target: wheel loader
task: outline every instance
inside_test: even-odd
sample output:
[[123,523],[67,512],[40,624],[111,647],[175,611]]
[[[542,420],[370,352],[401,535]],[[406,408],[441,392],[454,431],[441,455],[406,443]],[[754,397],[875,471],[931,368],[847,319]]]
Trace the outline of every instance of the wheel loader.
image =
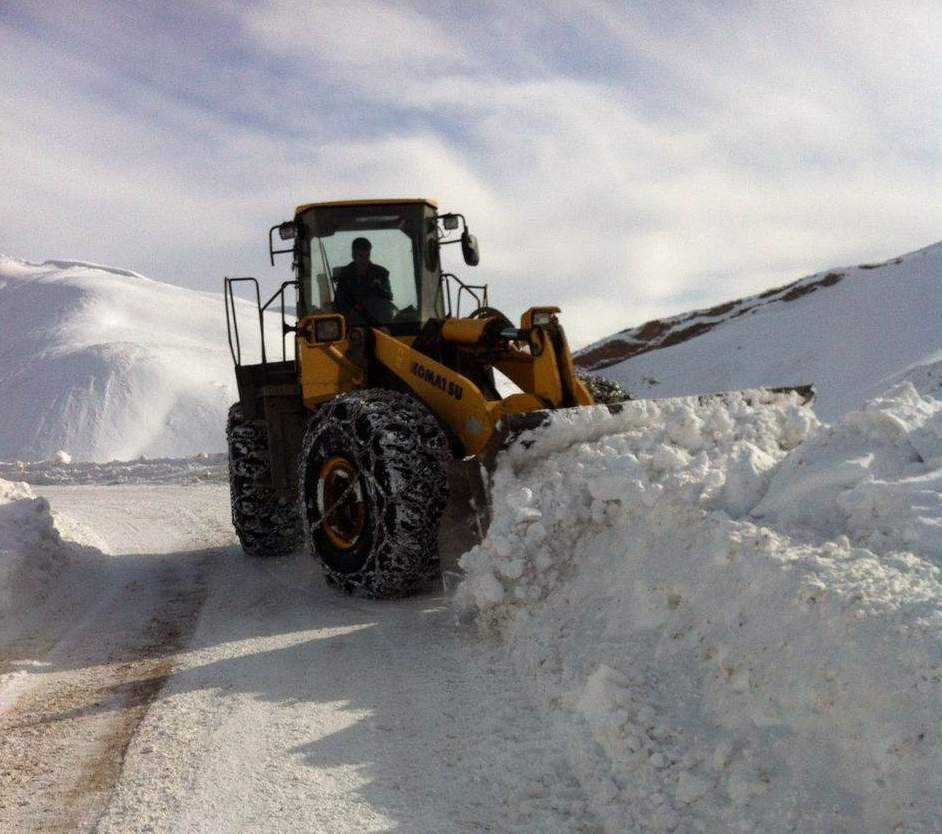
[[[441,544],[459,552],[485,532],[487,504],[481,470],[492,465],[497,453],[522,433],[545,424],[557,410],[594,405],[593,395],[578,375],[555,306],[531,307],[516,324],[488,304],[487,286],[467,283],[441,268],[444,247],[459,246],[467,266],[479,264],[479,247],[462,213],[441,213],[430,199],[372,199],[299,205],[292,219],[269,228],[269,255],[291,254],[294,276],[263,303],[256,278],[225,278],[226,320],[240,398],[229,412],[227,431],[233,524],[245,551],[252,556],[278,556],[304,544],[321,563],[327,580],[350,593],[379,598],[401,596],[414,590],[438,570]],[[246,306],[236,291],[247,289],[253,297],[260,334],[260,362],[245,362],[237,312]],[[280,310],[280,357],[269,358],[270,328]],[[517,392],[502,397],[495,382],[496,371],[516,384]],[[447,506],[449,521],[439,543],[439,532]]]
[[[240,398],[230,411],[227,428],[233,524],[246,553],[268,557],[294,550],[303,539],[333,584],[368,597],[398,597],[413,590],[438,568],[438,531],[450,486],[469,484],[465,495],[482,509],[477,461],[489,460],[513,433],[537,424],[547,410],[594,404],[593,396],[577,375],[556,306],[532,307],[515,323],[488,305],[487,286],[469,284],[442,269],[442,250],[452,244],[460,247],[466,265],[478,265],[480,249],[462,213],[441,213],[430,199],[375,199],[313,203],[297,207],[293,218],[269,229],[269,255],[291,254],[294,274],[264,304],[255,278],[225,278],[227,327]],[[247,288],[255,297],[261,341],[260,362],[245,362],[237,312],[245,307],[236,291]],[[271,322],[280,308],[280,356],[270,359]],[[495,369],[514,382],[520,391],[502,398],[495,383]],[[355,244],[369,249],[370,267],[357,276]],[[466,501],[459,513],[474,515]]]

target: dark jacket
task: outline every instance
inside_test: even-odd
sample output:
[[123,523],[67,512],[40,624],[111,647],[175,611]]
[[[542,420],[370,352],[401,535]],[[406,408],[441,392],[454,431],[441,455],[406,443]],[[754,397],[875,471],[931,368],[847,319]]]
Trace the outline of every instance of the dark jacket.
[[357,275],[355,264],[352,262],[339,271],[334,303],[335,308],[339,313],[351,309],[364,298],[371,296],[382,298],[391,302],[392,296],[388,269],[370,262],[367,275],[362,277]]

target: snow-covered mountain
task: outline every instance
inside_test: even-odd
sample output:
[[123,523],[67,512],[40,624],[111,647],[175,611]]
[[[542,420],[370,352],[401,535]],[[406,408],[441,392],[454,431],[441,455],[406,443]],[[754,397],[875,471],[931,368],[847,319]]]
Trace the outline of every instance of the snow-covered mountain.
[[[98,461],[215,452],[225,449],[224,427],[227,409],[237,396],[227,340],[222,295],[201,293],[155,281],[129,271],[73,261],[47,261],[41,265],[0,255],[0,387],[3,403],[3,419],[0,423],[0,460],[44,458],[62,449],[78,460]],[[254,310],[240,306],[240,318],[252,326]],[[248,343],[258,340],[254,326]]]
[[[0,425],[0,460],[45,458],[61,449],[85,461],[185,455],[224,450],[225,412],[236,396],[221,295],[197,292],[151,280],[130,271],[71,261],[47,261],[41,265],[0,255],[0,389],[3,393],[4,419]],[[941,375],[935,364],[942,358],[942,243],[885,263],[826,271],[749,298],[628,329],[584,349],[577,357],[578,364],[622,382],[635,396],[663,397],[758,386],[814,383],[818,391],[816,412],[830,422],[903,378],[922,378],[922,386]],[[249,326],[255,314],[245,305],[239,316]],[[279,332],[275,320],[269,334]]]
[[931,366],[942,361],[942,242],[884,263],[828,270],[748,298],[627,329],[582,349],[576,358],[577,364],[620,382],[636,396],[657,398],[752,387],[813,383],[818,391],[815,409],[820,418],[831,422],[901,380],[933,376],[942,381],[942,371]]

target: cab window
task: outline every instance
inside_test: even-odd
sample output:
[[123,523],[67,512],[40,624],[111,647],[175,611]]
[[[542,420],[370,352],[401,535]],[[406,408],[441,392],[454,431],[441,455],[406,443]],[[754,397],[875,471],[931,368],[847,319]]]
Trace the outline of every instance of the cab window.
[[[301,222],[301,279],[305,305],[314,310],[344,312],[350,326],[365,325],[382,325],[419,321],[419,285],[422,274],[419,261],[420,218],[409,217],[410,212],[397,212],[386,207],[369,209],[324,207],[313,209]],[[370,263],[379,268],[369,271],[371,276],[388,274],[388,292],[370,294],[361,273],[356,273],[353,263],[353,242],[364,237],[370,244]],[[357,310],[344,303],[353,292],[357,298]]]

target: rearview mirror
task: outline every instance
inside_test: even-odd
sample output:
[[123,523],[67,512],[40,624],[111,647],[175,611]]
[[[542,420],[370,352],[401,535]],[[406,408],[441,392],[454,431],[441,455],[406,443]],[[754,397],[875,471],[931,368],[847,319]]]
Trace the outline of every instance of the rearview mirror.
[[458,215],[452,214],[446,214],[441,217],[444,229],[449,231],[457,229],[459,226],[459,220]]
[[478,244],[476,236],[471,234],[466,229],[461,237],[461,247],[465,263],[470,266],[475,266],[479,264],[480,256]]
[[292,221],[288,221],[278,225],[278,232],[281,240],[286,240],[295,239],[297,232],[296,224]]

